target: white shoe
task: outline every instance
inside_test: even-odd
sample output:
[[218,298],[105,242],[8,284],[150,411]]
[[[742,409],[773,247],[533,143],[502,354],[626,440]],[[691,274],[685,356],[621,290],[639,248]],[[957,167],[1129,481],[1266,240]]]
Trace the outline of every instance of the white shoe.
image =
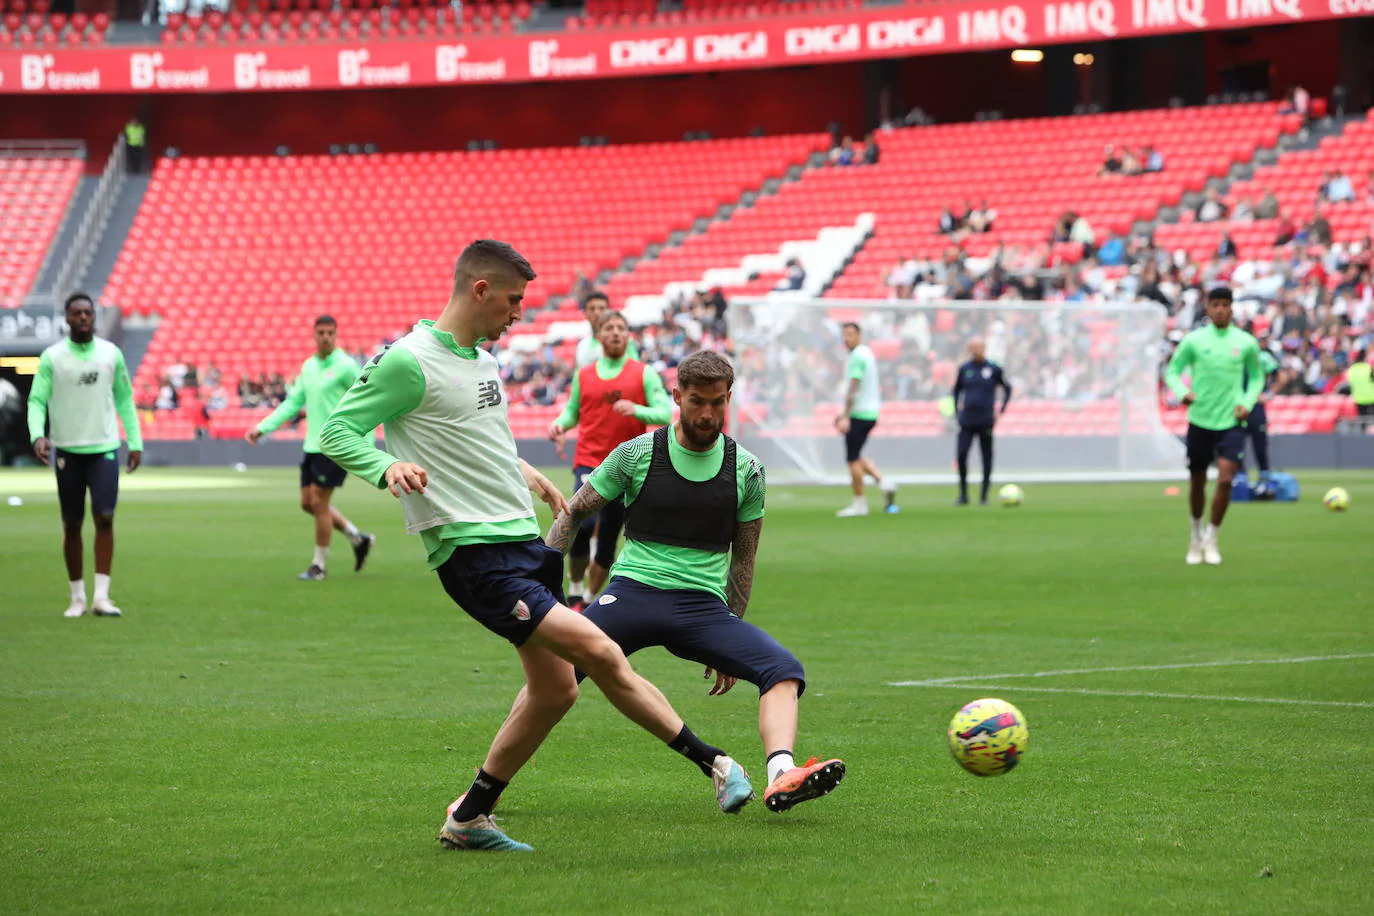
[[64,618],[77,618],[86,614],[87,610],[87,606],[84,599],[79,601],[72,601],[68,608],[64,612]]
[[1203,562],[1202,545],[1202,540],[1197,537],[1192,537],[1189,546],[1186,556],[1186,563],[1191,566],[1195,565],[1199,565]]
[[116,606],[111,601],[108,597],[94,599],[92,606],[92,612],[95,616],[110,617],[122,617],[122,611]]
[[1221,565],[1222,558],[1217,545],[1215,537],[1205,539],[1202,546],[1203,558],[1208,565]]
[[836,516],[841,518],[866,516],[870,513],[866,503],[860,504],[853,504],[836,512]]

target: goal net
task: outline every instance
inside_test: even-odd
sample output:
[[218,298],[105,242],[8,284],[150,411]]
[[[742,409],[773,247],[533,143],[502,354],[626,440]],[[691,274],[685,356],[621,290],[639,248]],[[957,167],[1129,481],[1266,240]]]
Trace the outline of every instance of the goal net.
[[[947,400],[971,338],[983,338],[988,359],[1001,365],[1014,390],[1010,407],[996,425],[994,478],[1006,482],[1176,479],[1184,475],[1184,446],[1163,425],[1159,407],[1159,383],[1165,351],[1166,313],[1156,305],[1013,302],[790,301],[771,299],[735,299],[728,313],[737,376],[730,427],[735,437],[767,464],[771,481],[837,483],[848,481],[843,442],[833,422],[843,408],[848,354],[841,339],[841,324],[855,321],[876,356],[883,402],[880,418],[864,452],[899,482],[930,483],[952,480],[958,428]],[[981,476],[975,445],[969,476]]]

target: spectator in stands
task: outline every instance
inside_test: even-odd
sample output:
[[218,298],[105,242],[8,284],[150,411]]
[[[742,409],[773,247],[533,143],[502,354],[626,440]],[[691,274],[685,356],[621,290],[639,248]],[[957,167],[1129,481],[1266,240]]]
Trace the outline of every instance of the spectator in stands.
[[1323,246],[1330,245],[1332,240],[1332,230],[1329,222],[1321,211],[1315,210],[1311,221],[1306,228],[1306,240],[1311,244]]
[[1058,244],[1070,242],[1074,222],[1074,214],[1066,210],[1056,222],[1051,235],[1051,244]]
[[1233,222],[1245,222],[1252,221],[1255,216],[1255,206],[1251,198],[1247,196],[1242,196],[1237,199],[1231,212],[1230,219]]
[[1333,172],[1323,188],[1323,195],[1327,201],[1334,203],[1353,202],[1357,199],[1353,183],[1345,173],[1338,169]]
[[865,142],[862,160],[863,164],[868,165],[875,165],[879,162],[881,151],[876,139],[876,135],[871,131],[865,138]]
[[1292,85],[1285,94],[1285,99],[1280,108],[1280,114],[1301,114],[1304,118],[1308,115],[1310,108],[1310,94],[1300,85]]
[[1257,219],[1274,219],[1279,217],[1281,209],[1276,194],[1271,190],[1266,190],[1265,194],[1258,205],[1255,210],[1255,215]]
[[1144,149],[1142,155],[1144,163],[1144,171],[1148,173],[1153,173],[1162,172],[1165,167],[1165,161],[1162,153],[1152,146],[1148,145]]
[[792,291],[802,289],[806,278],[806,272],[798,259],[792,258],[787,261],[784,274],[773,287],[774,291]]
[[1221,238],[1216,250],[1215,256],[1219,259],[1233,259],[1237,257],[1238,252],[1236,244],[1228,231],[1223,231]]
[[1284,367],[1279,370],[1276,378],[1274,390],[1276,394],[1281,396],[1294,395],[1310,395],[1316,392],[1306,383],[1300,373],[1291,367]]
[[898,261],[883,280],[890,289],[890,298],[905,300],[911,298],[919,275],[920,268],[918,263],[913,257]]
[[830,156],[832,165],[841,166],[851,166],[856,164],[858,160],[853,141],[851,137],[845,136],[839,146],[832,149]]
[[1214,187],[1209,187],[1205,193],[1204,198],[1195,211],[1196,221],[1203,223],[1217,221],[1226,218],[1228,210],[1225,204],[1221,199],[1219,191]]
[[163,382],[160,388],[155,406],[159,410],[175,410],[179,404],[178,388],[173,384],[170,377],[164,376]]
[[1073,213],[1070,233],[1070,241],[1083,245],[1085,255],[1090,254],[1095,242],[1095,232],[1088,220],[1081,215]]
[[947,205],[942,211],[939,218],[939,233],[946,235],[953,235],[959,228],[959,220]]
[[1098,173],[1099,176],[1116,175],[1121,173],[1123,166],[1122,160],[1117,154],[1113,146],[1109,145],[1105,148],[1103,161]]
[[198,389],[200,384],[199,376],[197,367],[192,363],[187,365],[183,380],[183,388],[194,390]]
[[147,129],[136,116],[127,122],[123,130],[126,148],[126,163],[128,171],[132,174],[141,174],[146,168],[145,154]]
[[997,212],[989,206],[987,200],[983,199],[978,207],[969,211],[966,220],[967,229],[974,233],[985,233],[991,231]]
[[1121,174],[1128,176],[1134,176],[1142,174],[1144,170],[1142,160],[1132,151],[1129,148],[1125,148],[1121,155]]

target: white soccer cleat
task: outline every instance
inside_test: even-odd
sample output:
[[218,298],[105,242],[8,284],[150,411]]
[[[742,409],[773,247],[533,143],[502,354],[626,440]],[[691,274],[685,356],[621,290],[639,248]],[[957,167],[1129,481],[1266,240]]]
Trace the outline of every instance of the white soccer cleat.
[[77,618],[85,615],[87,611],[87,606],[84,599],[79,601],[72,601],[68,608],[64,612],[64,618]]
[[870,510],[865,502],[860,504],[853,504],[836,512],[836,516],[842,518],[867,516]]
[[1186,563],[1191,566],[1200,565],[1203,561],[1202,543],[1199,538],[1195,537],[1190,540],[1190,544],[1186,556]]
[[1222,558],[1215,537],[1205,539],[1202,548],[1203,558],[1208,565],[1222,565]]
[[108,597],[94,599],[92,606],[92,612],[95,616],[108,617],[122,617],[122,611],[116,606],[112,602]]

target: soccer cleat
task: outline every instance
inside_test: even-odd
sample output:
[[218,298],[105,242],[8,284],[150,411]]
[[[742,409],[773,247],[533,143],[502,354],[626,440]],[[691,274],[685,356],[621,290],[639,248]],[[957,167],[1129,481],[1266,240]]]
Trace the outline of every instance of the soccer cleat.
[[362,533],[358,544],[352,546],[355,557],[355,572],[361,571],[368,557],[370,552],[376,541],[376,536],[372,534]]
[[64,612],[64,618],[77,618],[86,614],[87,606],[84,600],[78,601],[72,601],[69,606]]
[[805,765],[793,768],[779,775],[767,788],[764,798],[765,806],[772,812],[781,813],[802,802],[821,797],[832,792],[846,774],[845,763],[838,759],[830,759],[823,762],[812,756]]
[[309,568],[297,576],[298,580],[309,581],[323,581],[326,577],[326,573],[325,569],[313,563]]
[[449,814],[438,836],[439,841],[446,849],[481,851],[512,852],[534,852],[533,847],[510,838],[497,826],[489,815],[482,815],[465,822],[458,822]]
[[743,767],[727,755],[719,755],[714,761],[712,767],[712,780],[715,787],[717,802],[724,813],[737,813],[755,796],[747,774]]
[[884,511],[889,514],[897,514],[900,510],[896,503],[897,485],[889,481],[884,481],[881,488],[885,498],[885,502]]
[[956,507],[966,506],[969,505],[969,500],[965,495],[960,497],[952,504]]
[[1186,563],[1191,566],[1203,563],[1202,542],[1198,537],[1194,537],[1190,540],[1190,544],[1186,556]]
[[1222,559],[1215,536],[1204,539],[1202,546],[1202,552],[1204,561],[1209,565],[1221,565]]
[[92,604],[92,612],[94,616],[105,617],[122,617],[122,611],[116,606],[112,602],[108,597],[96,597]]
[[869,509],[866,503],[856,503],[836,512],[836,516],[841,518],[852,517],[861,517],[869,515]]

